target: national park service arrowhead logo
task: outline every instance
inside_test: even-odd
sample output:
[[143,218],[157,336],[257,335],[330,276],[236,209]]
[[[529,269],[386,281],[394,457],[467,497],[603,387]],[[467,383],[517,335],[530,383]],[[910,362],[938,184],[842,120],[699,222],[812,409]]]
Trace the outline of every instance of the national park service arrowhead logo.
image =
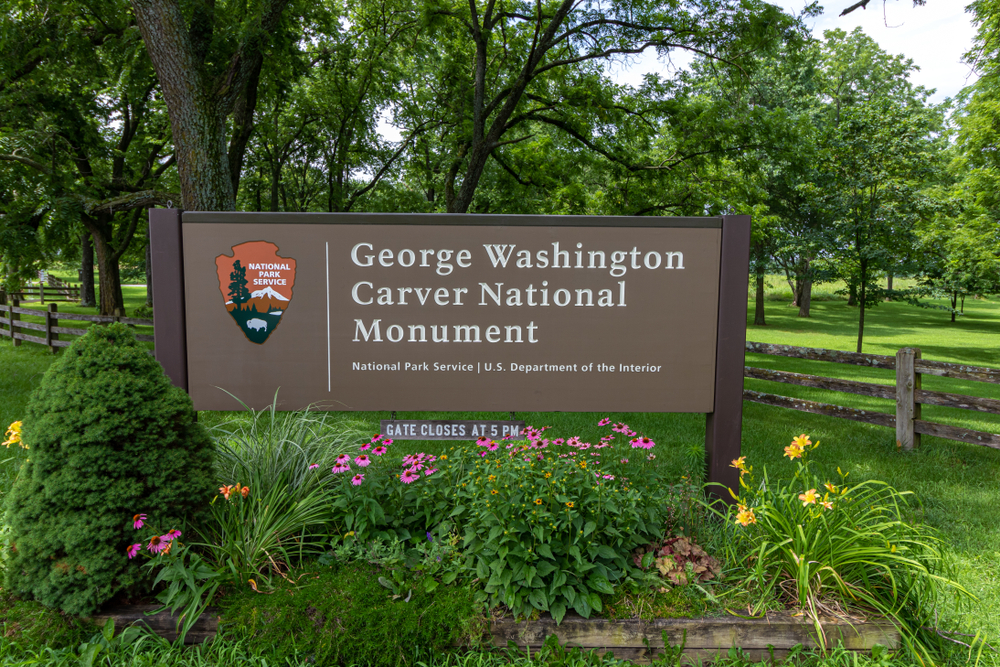
[[219,255],[216,260],[220,289],[224,298],[226,308],[247,339],[256,344],[263,344],[277,327],[291,301],[296,269],[296,260],[278,256],[278,248],[275,244],[264,241],[254,241],[232,246],[233,255]]

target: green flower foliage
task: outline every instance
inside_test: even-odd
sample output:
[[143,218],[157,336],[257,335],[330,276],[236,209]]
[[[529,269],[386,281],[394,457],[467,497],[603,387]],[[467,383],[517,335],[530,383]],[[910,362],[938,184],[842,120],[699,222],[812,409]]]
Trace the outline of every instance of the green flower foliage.
[[126,558],[126,549],[134,540],[133,515],[145,512],[175,526],[205,510],[213,492],[213,444],[199,424],[186,393],[172,386],[157,362],[136,342],[128,326],[117,324],[92,328],[51,365],[31,399],[24,421],[24,439],[31,450],[6,501],[6,521],[10,527],[10,553],[4,589],[74,614],[89,614],[117,593],[143,579],[139,563]]

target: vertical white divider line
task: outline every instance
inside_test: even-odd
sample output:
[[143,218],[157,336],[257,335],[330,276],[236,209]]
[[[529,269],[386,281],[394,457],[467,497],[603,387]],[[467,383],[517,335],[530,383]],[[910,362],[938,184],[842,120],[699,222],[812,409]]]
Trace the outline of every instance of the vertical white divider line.
[[330,300],[329,255],[329,244],[327,241],[325,245],[326,265],[326,292],[327,324],[327,346],[328,368],[328,392],[332,391],[331,356],[330,331]]

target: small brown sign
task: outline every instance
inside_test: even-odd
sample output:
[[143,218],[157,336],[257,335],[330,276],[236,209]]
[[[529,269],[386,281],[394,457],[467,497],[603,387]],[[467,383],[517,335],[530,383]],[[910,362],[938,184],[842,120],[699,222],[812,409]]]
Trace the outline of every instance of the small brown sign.
[[524,440],[525,421],[511,420],[401,420],[381,420],[380,429],[382,435],[393,440],[475,440],[482,438],[492,441],[507,440]]

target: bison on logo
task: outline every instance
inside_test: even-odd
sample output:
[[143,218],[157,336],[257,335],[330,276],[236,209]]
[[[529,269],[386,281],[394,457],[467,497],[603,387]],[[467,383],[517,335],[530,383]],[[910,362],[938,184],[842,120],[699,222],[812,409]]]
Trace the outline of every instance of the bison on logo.
[[248,340],[257,344],[263,344],[277,327],[291,300],[297,262],[292,258],[279,257],[277,245],[264,241],[254,241],[232,246],[233,255],[219,255],[216,259],[220,290],[223,296],[227,310]]

